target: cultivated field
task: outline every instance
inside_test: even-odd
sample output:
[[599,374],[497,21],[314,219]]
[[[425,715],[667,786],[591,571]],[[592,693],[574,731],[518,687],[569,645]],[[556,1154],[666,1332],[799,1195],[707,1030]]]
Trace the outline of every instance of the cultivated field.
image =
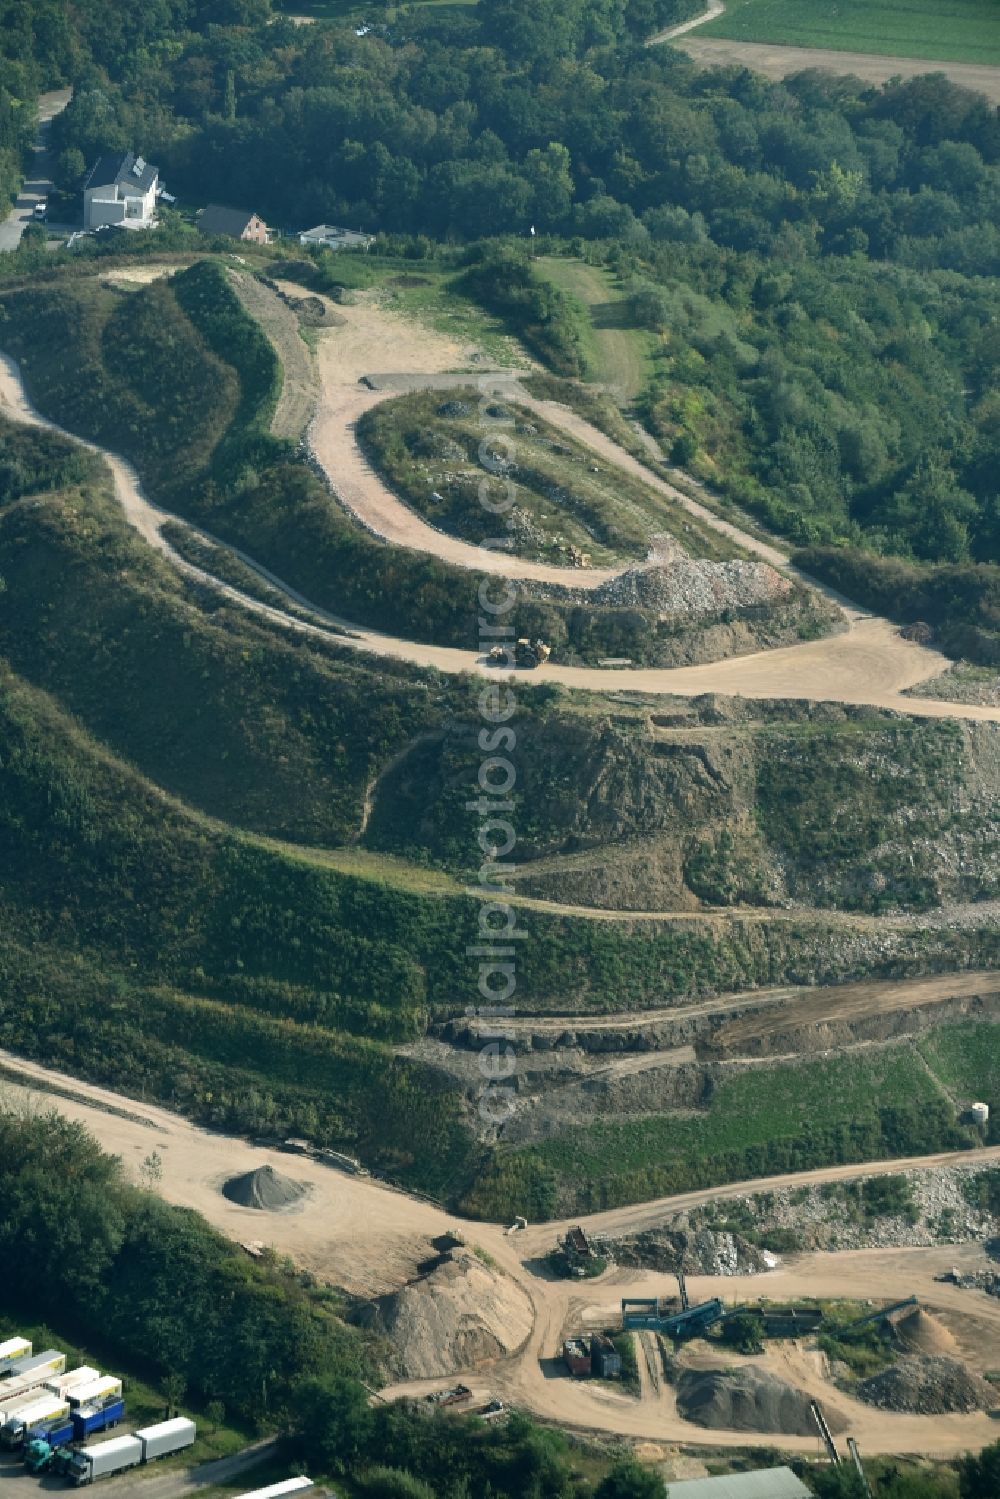
[[994,0],[838,0],[837,4],[817,5],[811,0],[727,0],[725,12],[697,29],[698,38],[718,37],[753,43],[772,43],[889,56],[1000,65],[1000,14]]

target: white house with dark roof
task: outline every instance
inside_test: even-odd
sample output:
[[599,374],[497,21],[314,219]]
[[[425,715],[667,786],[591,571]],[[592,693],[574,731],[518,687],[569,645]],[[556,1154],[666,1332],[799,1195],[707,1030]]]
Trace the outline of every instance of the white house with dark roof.
[[108,225],[131,229],[151,228],[155,222],[155,208],[159,185],[158,169],[132,153],[103,155],[88,174],[84,186],[84,228],[89,230]]

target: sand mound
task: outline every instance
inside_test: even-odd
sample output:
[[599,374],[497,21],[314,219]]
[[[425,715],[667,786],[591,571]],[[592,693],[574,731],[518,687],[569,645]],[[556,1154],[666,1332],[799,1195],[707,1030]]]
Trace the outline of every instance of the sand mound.
[[939,1414],[992,1409],[998,1402],[997,1391],[958,1360],[935,1356],[903,1358],[889,1368],[859,1383],[854,1391],[858,1399],[881,1409],[922,1414]]
[[[677,1392],[678,1409],[687,1421],[709,1429],[808,1435],[815,1433],[808,1395],[766,1371],[753,1367],[735,1369],[685,1370],[680,1379]],[[827,1420],[834,1431],[843,1430],[844,1423],[834,1410],[826,1409]]]
[[298,1203],[306,1193],[306,1188],[301,1184],[281,1174],[268,1164],[230,1179],[223,1185],[222,1192],[227,1199],[241,1206],[267,1211],[281,1211]]
[[407,1378],[429,1378],[475,1368],[516,1351],[526,1340],[533,1324],[532,1308],[527,1296],[513,1281],[461,1249],[424,1276],[375,1303],[370,1319],[374,1328],[388,1338],[394,1348],[393,1362],[400,1376]]
[[918,1306],[893,1322],[893,1330],[898,1341],[907,1349],[917,1353],[938,1354],[953,1354],[957,1349],[957,1342],[951,1333],[931,1314]]

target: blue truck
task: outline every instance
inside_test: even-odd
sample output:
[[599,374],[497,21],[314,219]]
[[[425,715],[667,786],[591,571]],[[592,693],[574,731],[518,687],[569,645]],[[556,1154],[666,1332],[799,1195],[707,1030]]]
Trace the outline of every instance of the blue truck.
[[72,1411],[72,1422],[75,1441],[84,1441],[90,1436],[116,1426],[123,1416],[125,1411],[124,1399],[119,1398],[104,1406],[84,1406]]

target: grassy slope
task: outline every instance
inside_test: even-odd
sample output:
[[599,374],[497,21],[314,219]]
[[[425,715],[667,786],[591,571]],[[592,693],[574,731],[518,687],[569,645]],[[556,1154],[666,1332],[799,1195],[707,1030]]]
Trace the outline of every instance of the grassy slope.
[[[1000,883],[1000,851],[989,778],[997,737],[987,728],[967,733],[951,723],[921,724],[872,712],[781,708],[722,728],[690,709],[680,730],[655,733],[641,714],[566,712],[560,703],[545,720],[521,724],[512,757],[517,771],[513,814],[518,836],[519,888],[538,897],[578,904],[618,903],[622,909],[688,909],[698,905],[774,904],[789,899],[812,906],[873,912],[994,896]],[[364,840],[369,848],[455,872],[469,867],[475,850],[476,819],[467,808],[466,786],[476,777],[476,744],[468,725],[456,722],[440,736],[419,745],[379,782]],[[618,874],[610,893],[603,875],[610,862]]]
[[533,263],[536,274],[576,297],[588,308],[591,321],[585,347],[590,379],[615,387],[626,404],[635,401],[646,388],[653,372],[653,337],[631,325],[628,306],[611,273],[580,261],[556,257],[541,257]]
[[837,5],[817,4],[815,0],[727,0],[725,15],[698,29],[698,37],[717,36],[752,42],[764,42],[883,55],[1000,65],[1000,30],[995,0],[840,0]]
[[234,609],[198,599],[136,538],[107,494],[92,487],[0,509],[0,574],[8,584],[0,596],[0,650],[18,671],[56,695],[93,732],[161,785],[212,815],[254,830],[300,841],[340,842],[358,828],[365,788],[380,766],[411,738],[465,701],[460,685],[386,665],[376,677],[355,655],[306,646]]

